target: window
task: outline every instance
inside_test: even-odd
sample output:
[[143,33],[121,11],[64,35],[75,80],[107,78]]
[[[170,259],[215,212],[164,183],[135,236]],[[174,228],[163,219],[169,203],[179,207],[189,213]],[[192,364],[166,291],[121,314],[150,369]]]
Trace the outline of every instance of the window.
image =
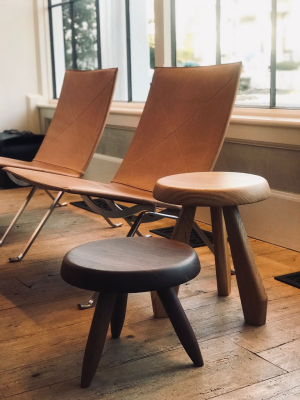
[[300,108],[300,48],[298,42],[300,31],[299,17],[300,13],[300,0],[292,0],[173,0],[173,12],[174,18],[173,39],[172,43],[176,43],[175,58],[177,67],[193,65],[204,65],[242,61],[243,67],[236,104],[241,106],[264,107],[277,107]]
[[55,98],[59,97],[65,69],[93,69],[118,67],[119,71],[114,100],[121,101],[145,101],[153,73],[154,65],[154,0],[49,0],[49,11],[52,51],[53,88]]
[[[155,63],[154,52],[157,56],[156,65],[184,67],[199,65],[207,65],[242,61],[243,67],[236,104],[245,107],[280,108],[300,108],[300,48],[298,44],[300,33],[300,25],[298,21],[300,13],[300,0],[127,0],[48,0],[52,43],[53,84],[55,97],[59,96],[65,69],[88,69],[118,67],[119,72],[114,101],[145,101],[151,80]],[[158,33],[154,44],[155,28]],[[170,12],[165,12],[168,6]],[[156,15],[156,29],[154,20]]]

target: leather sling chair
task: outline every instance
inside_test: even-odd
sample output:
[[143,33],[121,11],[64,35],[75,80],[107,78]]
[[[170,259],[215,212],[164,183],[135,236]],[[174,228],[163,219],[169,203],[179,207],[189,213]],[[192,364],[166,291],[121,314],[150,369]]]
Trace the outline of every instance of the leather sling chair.
[[[212,171],[223,143],[233,107],[238,86],[241,68],[241,63],[235,63],[214,66],[179,68],[156,68],[154,74],[148,97],[138,126],[130,146],[120,167],[112,181],[108,184],[45,172],[33,171],[11,168],[6,169],[18,178],[32,185],[45,189],[51,189],[76,194],[80,194],[88,205],[99,214],[107,218],[123,218],[131,216],[143,210],[155,211],[157,206],[179,211],[179,206],[165,204],[154,199],[152,195],[153,188],[157,180],[164,176],[186,172]],[[93,201],[92,196],[105,199],[111,210],[100,209]],[[96,293],[89,302],[80,308],[87,308],[93,305],[96,298]],[[123,208],[114,201],[131,203],[130,207]],[[198,228],[196,223],[193,228]]]
[[[14,167],[56,174],[55,176],[79,178],[83,175],[94,153],[104,129],[114,91],[117,75],[117,68],[92,71],[80,71],[76,70],[66,71],[60,97],[52,121],[40,148],[32,162],[27,162],[8,158],[0,157],[0,168],[7,167]],[[65,191],[60,189],[55,199],[48,190],[47,192],[54,201],[27,244],[22,254],[15,258],[11,258],[10,261],[18,261],[23,258],[55,207],[60,205],[59,201]],[[34,185],[29,194],[0,241],[0,246],[4,241],[7,235],[19,218],[38,187]]]

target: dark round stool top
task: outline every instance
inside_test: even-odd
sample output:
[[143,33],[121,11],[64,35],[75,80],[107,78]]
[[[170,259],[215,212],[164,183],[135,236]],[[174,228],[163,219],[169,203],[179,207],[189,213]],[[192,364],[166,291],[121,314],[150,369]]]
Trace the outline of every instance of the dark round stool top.
[[125,237],[96,241],[81,245],[68,252],[64,257],[61,268],[61,276],[69,284],[81,288],[99,292],[126,293],[153,291],[179,285],[188,281],[197,276],[200,271],[200,263],[196,252],[188,245],[180,242],[159,238],[135,238]]

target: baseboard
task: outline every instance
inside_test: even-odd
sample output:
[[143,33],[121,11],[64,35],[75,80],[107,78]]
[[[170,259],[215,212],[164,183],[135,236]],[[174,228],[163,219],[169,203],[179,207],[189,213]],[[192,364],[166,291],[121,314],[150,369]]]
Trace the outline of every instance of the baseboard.
[[[239,208],[248,236],[258,239],[293,250],[300,251],[300,195],[281,191],[271,190],[271,197],[265,201],[253,204],[241,206]],[[208,208],[198,208],[196,214],[196,220],[210,224],[210,213]]]

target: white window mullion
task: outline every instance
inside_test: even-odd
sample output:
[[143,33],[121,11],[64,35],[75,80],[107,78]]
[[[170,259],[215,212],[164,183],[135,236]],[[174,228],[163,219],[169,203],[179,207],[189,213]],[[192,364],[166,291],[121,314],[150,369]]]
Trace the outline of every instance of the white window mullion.
[[155,0],[154,4],[155,20],[155,66],[160,67],[168,67],[172,65],[171,50],[171,0]]

